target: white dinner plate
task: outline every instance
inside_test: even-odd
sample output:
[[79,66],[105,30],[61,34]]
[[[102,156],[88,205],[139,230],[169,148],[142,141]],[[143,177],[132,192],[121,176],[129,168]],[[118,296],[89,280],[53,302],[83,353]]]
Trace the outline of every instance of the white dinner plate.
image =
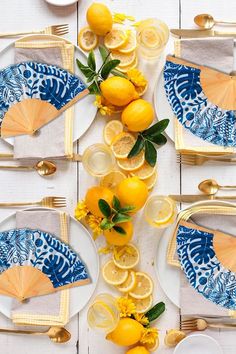
[[[91,278],[91,283],[83,286],[75,287],[70,289],[70,318],[76,314],[83,309],[92,296],[96,287],[98,279],[99,273],[99,259],[95,244],[91,236],[84,226],[72,217],[70,219],[70,226],[69,243],[72,248],[80,255],[82,260],[86,266],[88,270],[89,274]],[[6,317],[11,318],[11,310],[12,298],[6,296],[0,295],[0,312],[4,314]],[[16,217],[15,219],[16,212],[11,215],[3,220],[0,224],[0,231],[2,231],[16,228]],[[48,208],[30,208],[29,210],[44,210]]]
[[196,335],[191,335],[182,340],[176,347],[174,351],[174,354],[200,354],[198,353],[205,354],[223,354],[223,352],[220,346],[216,340],[211,337],[207,335],[201,334],[194,334]]
[[50,4],[58,6],[67,6],[77,2],[79,0],[44,0]]
[[[180,276],[181,272],[180,268],[173,266],[169,265],[166,260],[167,251],[169,242],[171,240],[175,227],[175,223],[168,228],[164,232],[159,243],[156,256],[155,267],[158,279],[161,287],[171,302],[178,307],[180,307]],[[192,204],[183,210],[191,208],[198,205],[208,205],[216,202],[216,201],[199,202]],[[218,201],[217,200],[217,204],[222,205],[231,206],[236,204],[223,201]]]
[[[97,108],[94,104],[94,95],[87,95],[87,96],[78,101],[74,106],[74,120],[73,137],[73,141],[78,140],[86,131],[89,128],[95,117],[97,112]],[[0,69],[14,63],[14,54],[15,42],[12,42],[0,52]],[[75,75],[79,76],[85,83],[86,81],[84,75],[81,73],[76,64],[76,58],[83,62],[87,61],[86,60],[86,55],[82,52],[78,46],[74,45],[75,49],[74,69]],[[21,38],[21,40],[35,40],[37,39],[42,40],[44,39],[57,41],[61,41],[62,38],[57,36],[51,35],[45,35],[31,35]],[[14,144],[14,138],[9,138],[5,140],[12,145]],[[66,42],[72,44],[70,41],[66,40]]]

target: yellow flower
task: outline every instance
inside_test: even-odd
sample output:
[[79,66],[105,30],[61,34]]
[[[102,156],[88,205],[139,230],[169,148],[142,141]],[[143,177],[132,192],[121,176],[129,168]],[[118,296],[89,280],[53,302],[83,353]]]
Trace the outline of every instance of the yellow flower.
[[140,323],[145,326],[149,324],[149,320],[148,319],[145,315],[146,314],[135,313],[134,316],[135,320],[139,322]]
[[119,297],[121,298],[118,298],[117,302],[120,312],[120,317],[131,317],[131,315],[135,314],[136,309],[135,304],[131,301],[133,300],[123,297]]
[[133,16],[129,16],[123,13],[114,13],[113,16],[113,22],[115,23],[119,23],[123,24],[125,20],[134,21],[135,21],[135,18]]
[[132,69],[127,72],[127,75],[130,81],[137,87],[145,87],[147,84],[148,83],[146,79],[142,73],[137,69]]
[[113,112],[112,108],[112,105],[106,105],[102,96],[100,95],[96,95],[96,100],[94,101],[94,105],[98,107],[99,111],[103,116],[107,115],[111,116]]
[[86,216],[89,212],[89,210],[88,210],[84,200],[80,200],[82,201],[79,201],[76,207],[75,212],[75,218],[78,220],[80,220]]
[[102,220],[102,218],[94,216],[93,214],[89,214],[88,216],[87,214],[86,221],[87,223],[92,230],[93,232],[93,236],[95,240],[98,236],[102,234],[103,230],[100,228],[100,224]]
[[111,245],[107,245],[107,246],[100,248],[98,252],[100,254],[108,254],[112,252],[113,250],[113,246]]
[[157,338],[158,338],[158,329],[153,327],[151,328],[144,328],[144,330],[141,338],[140,341],[143,344],[153,344],[155,343]]

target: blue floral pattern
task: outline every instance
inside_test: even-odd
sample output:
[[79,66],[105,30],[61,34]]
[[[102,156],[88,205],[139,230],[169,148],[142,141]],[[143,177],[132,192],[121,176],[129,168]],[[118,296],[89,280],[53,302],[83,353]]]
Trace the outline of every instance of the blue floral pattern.
[[177,233],[177,251],[182,268],[190,284],[201,294],[207,299],[228,309],[236,310],[236,274],[228,269],[227,269],[221,264],[216,256],[213,246],[214,233],[199,230],[193,226],[193,228],[183,225],[179,225]]
[[210,102],[205,95],[201,86],[200,79],[201,70],[196,68],[171,62],[167,60],[164,69],[164,78],[166,95],[173,111],[180,123],[194,134],[202,139],[214,144],[224,146],[236,146],[236,111],[222,109]]
[[14,229],[0,233],[0,274],[6,270],[15,266],[21,266],[28,265],[36,268],[45,274],[50,280],[54,288],[56,288],[80,281],[89,279],[89,277],[85,266],[76,253],[66,244],[59,240],[54,236],[48,233],[39,230],[23,229]]
[[73,75],[67,71],[56,66],[34,62],[25,62],[9,66],[0,71],[0,127],[3,119],[6,113],[13,105],[26,99],[38,99],[46,101],[54,106],[58,111],[65,106],[73,99],[87,88],[80,78]]

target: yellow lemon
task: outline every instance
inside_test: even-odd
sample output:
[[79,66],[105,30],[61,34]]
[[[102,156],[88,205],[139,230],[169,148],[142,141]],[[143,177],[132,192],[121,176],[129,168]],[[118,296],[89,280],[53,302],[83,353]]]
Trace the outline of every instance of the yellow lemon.
[[102,269],[102,274],[104,279],[108,284],[113,285],[119,285],[125,282],[128,277],[128,273],[129,274],[127,270],[122,270],[116,266],[112,260],[110,260],[106,263],[105,263]]
[[126,175],[120,171],[113,171],[109,173],[108,174],[101,178],[100,182],[100,186],[106,187],[114,192],[116,192],[116,189],[120,182],[126,178]]
[[134,145],[136,140],[134,136],[132,134],[124,132],[119,133],[121,134],[116,135],[113,139],[111,144],[111,148],[116,158],[123,159],[125,159],[128,155]]
[[112,15],[108,7],[101,3],[94,3],[88,8],[86,16],[88,24],[95,34],[99,35],[100,36],[105,36],[110,30],[111,32],[113,22]]
[[118,48],[123,45],[128,41],[128,37],[125,31],[121,29],[118,29],[114,28],[105,36],[104,40],[104,44],[108,49],[113,50]]
[[146,129],[153,122],[154,116],[154,111],[153,106],[149,102],[142,99],[138,99],[130,103],[123,111],[121,116],[122,122],[128,129],[128,130],[136,132],[142,131]]
[[165,345],[169,347],[173,347],[177,345],[180,341],[186,337],[186,334],[182,331],[174,329],[170,329],[172,330],[167,331],[166,335],[164,339],[164,341]]
[[[152,307],[153,299],[152,295],[150,295],[150,296],[144,299],[138,299],[132,298],[132,302],[133,302],[136,308],[136,312],[139,313],[145,313]],[[136,279],[136,285],[137,283],[137,277]]]
[[136,284],[135,288],[128,294],[133,298],[138,299],[144,299],[148,297],[152,294],[153,290],[153,282],[151,278],[145,273],[141,272],[136,272]]
[[121,246],[126,244],[132,239],[133,233],[133,226],[132,222],[128,221],[127,222],[116,224],[116,226],[121,227],[122,227],[126,234],[122,234],[118,232],[113,228],[109,230],[104,230],[103,234],[104,234],[105,237],[107,242],[112,245]]
[[138,264],[140,257],[139,250],[134,245],[130,244],[127,245],[122,247],[116,247],[116,248],[113,254],[113,260],[116,266],[122,269],[129,269],[134,268]]
[[133,289],[135,287],[136,283],[136,275],[134,271],[130,271],[130,272],[126,281],[120,285],[118,287],[117,285],[117,290],[118,290],[123,293],[127,293]]
[[121,318],[117,326],[114,331],[113,331],[106,336],[106,339],[110,340],[114,343],[121,346],[130,346],[135,344],[138,343],[141,338],[143,330],[143,326],[140,323],[133,319],[129,318]]
[[107,99],[107,101],[116,106],[124,106],[128,104],[135,99],[139,97],[136,91],[134,86],[128,79],[116,76],[112,76],[105,80],[100,84],[100,88],[103,96]]
[[148,197],[148,190],[146,184],[137,177],[133,177],[129,177],[120,182],[120,183],[117,187],[117,195],[122,205],[130,205],[135,207],[134,212],[137,211],[143,207]]
[[127,351],[126,354],[150,354],[150,352],[143,346],[137,346]]
[[123,132],[123,125],[120,120],[111,120],[106,124],[104,128],[103,133],[104,140],[106,144],[111,145],[112,141],[116,136],[122,132]]
[[103,215],[98,206],[99,199],[104,199],[110,206],[112,203],[113,197],[114,195],[112,191],[107,188],[99,186],[95,186],[88,189],[88,190],[85,197],[85,203],[89,211],[94,215],[99,217],[103,217]]
[[84,27],[86,28],[81,29],[78,36],[78,41],[79,45],[82,49],[86,51],[90,51],[97,47],[98,43],[98,38],[96,34],[88,27]]

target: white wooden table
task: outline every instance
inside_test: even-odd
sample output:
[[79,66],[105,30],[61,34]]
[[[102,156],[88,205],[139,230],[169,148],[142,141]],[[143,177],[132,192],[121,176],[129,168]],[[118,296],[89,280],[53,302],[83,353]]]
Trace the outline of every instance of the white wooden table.
[[[23,199],[36,200],[45,195],[63,195],[67,197],[68,203],[68,211],[73,214],[73,210],[79,197],[83,197],[87,188],[97,182],[86,174],[81,166],[74,164],[59,163],[58,173],[54,177],[46,179],[40,178],[35,172],[12,172],[0,171],[0,200],[10,201]],[[156,17],[165,21],[169,27],[176,28],[180,27],[184,28],[193,27],[193,17],[199,13],[211,13],[214,17],[225,20],[235,20],[236,4],[234,0],[223,1],[219,0],[128,0],[105,0],[111,9],[117,12],[123,12],[135,16],[137,20],[150,17]],[[39,28],[56,23],[69,23],[71,33],[66,37],[76,44],[78,29],[85,25],[85,16],[87,7],[91,4],[92,0],[79,0],[79,3],[66,7],[56,7],[49,5],[43,0],[0,0],[0,32]],[[88,353],[93,354],[103,353],[118,354],[126,353],[124,348],[118,347],[105,340],[102,335],[96,334],[88,328],[86,318],[86,308],[79,315],[74,317],[68,326],[72,334],[72,338],[69,343],[62,345],[55,345],[46,338],[24,337],[16,337],[0,334],[0,346],[2,354],[11,354],[15,352],[19,354],[48,354],[55,353],[71,354],[75,353],[84,354]],[[222,169],[217,166],[187,167],[176,165],[176,157],[173,143],[169,140],[167,145],[158,153],[158,182],[153,193],[163,194],[186,193],[197,193],[197,185],[202,179],[214,177],[220,184],[229,184],[235,182],[235,167],[231,166]],[[142,252],[140,269],[149,273],[156,280],[154,301],[165,301],[167,310],[156,326],[160,329],[161,345],[157,352],[161,354],[168,354],[174,351],[163,346],[163,337],[167,329],[179,327],[179,311],[167,298],[157,282],[153,265],[153,261],[161,232],[150,227],[142,221],[142,211],[135,219],[135,240]],[[102,128],[106,120],[99,115],[90,128],[78,144],[81,153],[89,144],[102,141]],[[208,332],[220,342],[225,354],[236,354],[236,335],[216,332]],[[111,291],[100,278],[97,292]],[[0,314],[0,327],[12,326],[10,321]],[[0,140],[0,152],[11,152],[9,146]],[[0,220],[11,214],[13,210],[0,210]],[[5,39],[0,39],[0,50],[10,42]],[[155,80],[151,79],[151,87],[155,84]],[[154,70],[149,75],[154,78]],[[172,45],[170,41],[169,52]]]

